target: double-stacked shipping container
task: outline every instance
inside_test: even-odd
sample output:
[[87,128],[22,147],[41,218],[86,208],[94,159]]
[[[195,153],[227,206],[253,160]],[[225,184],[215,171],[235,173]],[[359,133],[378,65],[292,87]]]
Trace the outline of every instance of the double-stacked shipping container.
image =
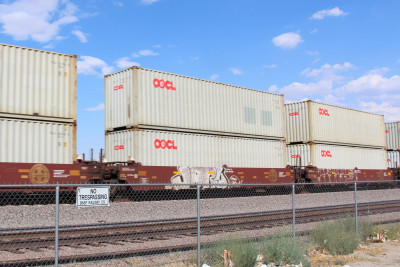
[[0,162],[41,163],[50,163],[71,164],[76,157],[76,127],[77,57],[69,55],[4,44],[0,44]]
[[390,122],[392,123],[387,123],[385,124],[386,128],[386,136],[387,146],[388,160],[388,164],[390,168],[399,168],[400,166],[400,122]]
[[[319,169],[342,170],[364,169],[365,170],[380,170],[387,169],[387,164],[384,116],[346,108],[330,105],[312,101],[303,101],[301,102],[291,103],[285,104],[286,117],[287,137],[288,161],[291,166],[312,166]],[[337,172],[332,171],[334,175]]]
[[129,158],[146,166],[231,167],[254,168],[285,168],[286,164],[284,109],[284,96],[231,85],[136,67],[105,76],[105,114],[106,136],[106,157],[109,162],[125,161]]

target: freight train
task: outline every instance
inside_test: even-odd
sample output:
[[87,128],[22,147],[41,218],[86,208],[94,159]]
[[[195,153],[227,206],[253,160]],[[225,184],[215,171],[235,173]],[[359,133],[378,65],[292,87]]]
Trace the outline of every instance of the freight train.
[[76,155],[76,99],[77,57],[68,55],[5,44],[0,45],[0,184],[135,184],[132,190],[148,190],[147,184],[160,184],[150,189],[180,189],[202,184],[220,188],[235,184],[274,184],[398,180],[399,123],[384,124],[384,116],[311,101],[284,104],[284,96],[226,84],[136,67],[130,68],[105,76],[105,132],[106,148],[105,155],[101,154],[98,161],[86,160]]

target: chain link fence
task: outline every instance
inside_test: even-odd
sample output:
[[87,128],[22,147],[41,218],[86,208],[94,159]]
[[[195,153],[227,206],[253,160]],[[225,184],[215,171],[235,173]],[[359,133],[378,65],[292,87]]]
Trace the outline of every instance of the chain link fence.
[[[294,240],[299,239],[308,234],[321,222],[341,218],[352,218],[357,232],[360,220],[375,223],[400,222],[400,190],[398,180],[378,183],[371,182],[316,184],[282,184],[220,185],[212,188],[208,185],[176,185],[164,184],[116,185],[38,185],[20,186],[14,185],[0,186],[0,266],[42,266],[47,265],[70,266],[199,266],[210,261],[210,251],[220,249],[215,247],[215,243],[237,239],[256,241],[276,233],[284,233]],[[91,189],[97,189],[97,197],[81,197],[77,204],[77,196],[95,194]],[[101,198],[103,188],[108,192],[109,202]],[[223,261],[223,251],[216,254]]]

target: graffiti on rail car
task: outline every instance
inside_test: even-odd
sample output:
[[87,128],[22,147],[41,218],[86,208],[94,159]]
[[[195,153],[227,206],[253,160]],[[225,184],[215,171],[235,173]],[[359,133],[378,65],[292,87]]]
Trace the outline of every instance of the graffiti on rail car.
[[[236,175],[232,175],[229,177],[225,174],[230,171],[222,167],[195,167],[179,166],[176,173],[171,178],[171,184],[205,184],[216,185],[220,184],[222,186],[213,186],[211,187],[226,188],[226,184],[241,184],[242,182]],[[184,189],[181,186],[180,189]]]

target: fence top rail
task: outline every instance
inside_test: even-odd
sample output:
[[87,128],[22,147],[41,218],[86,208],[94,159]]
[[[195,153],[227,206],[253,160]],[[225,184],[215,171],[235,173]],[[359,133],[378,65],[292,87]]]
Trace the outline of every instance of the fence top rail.
[[340,185],[359,184],[382,183],[400,183],[400,180],[381,180],[379,181],[356,181],[334,182],[305,183],[282,183],[266,184],[262,183],[240,184],[214,184],[184,183],[180,184],[162,183],[154,183],[132,184],[8,184],[0,185],[0,188],[40,188],[47,187],[45,188],[68,187],[94,187],[115,186],[119,186],[148,187],[162,186],[169,187],[185,187],[189,186],[196,188],[197,186],[202,187],[212,187],[216,188],[221,187],[226,187],[230,188],[239,187],[272,187],[285,186],[287,187],[295,185],[295,186],[306,185]]

